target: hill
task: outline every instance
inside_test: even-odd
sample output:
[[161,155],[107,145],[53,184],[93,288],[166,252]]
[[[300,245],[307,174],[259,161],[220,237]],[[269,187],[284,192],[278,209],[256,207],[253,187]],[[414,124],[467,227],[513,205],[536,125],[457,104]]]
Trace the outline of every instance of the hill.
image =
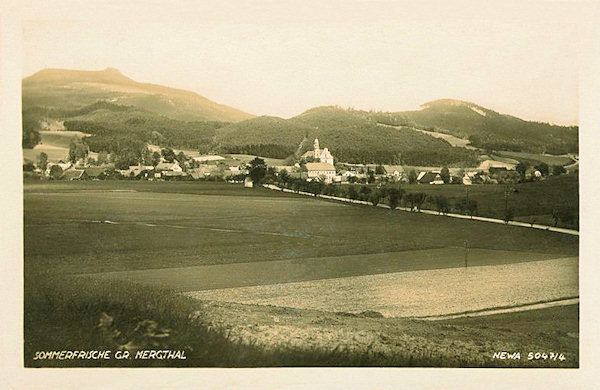
[[132,106],[174,119],[189,121],[195,121],[202,120],[235,122],[253,117],[252,115],[224,105],[216,103],[193,92],[152,84],[137,82],[125,76],[115,69],[109,68],[101,71],[86,71],[55,69],[46,69],[24,79],[22,83],[23,92],[23,107],[26,109],[38,106],[48,108],[68,110],[78,109],[102,100],[122,105]]
[[313,139],[318,137],[323,146],[327,146],[339,161],[358,163],[398,163],[413,165],[473,165],[476,161],[476,153],[463,148],[454,148],[447,141],[414,131],[379,126],[368,111],[347,110],[332,106],[314,108],[288,120],[272,117],[262,117],[231,124],[218,130],[216,141],[222,152],[258,154],[270,157],[284,158],[294,153],[298,155],[311,148]]
[[393,125],[410,125],[452,135],[470,140],[472,146],[494,150],[507,150],[517,152],[544,153],[557,154],[574,153],[578,152],[578,126],[561,126],[538,122],[526,121],[516,117],[502,114],[475,104],[458,100],[442,99],[423,104],[421,110],[392,113],[379,113],[377,119],[381,123]]

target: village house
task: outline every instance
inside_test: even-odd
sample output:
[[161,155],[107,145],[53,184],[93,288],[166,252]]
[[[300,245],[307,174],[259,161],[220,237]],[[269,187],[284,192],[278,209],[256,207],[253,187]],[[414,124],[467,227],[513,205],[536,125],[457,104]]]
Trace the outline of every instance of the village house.
[[153,166],[136,165],[130,166],[129,167],[129,168],[124,170],[120,170],[118,171],[121,176],[129,178],[136,178],[140,177],[143,173],[144,177],[148,177],[148,172],[153,170],[154,168]]
[[402,166],[398,165],[384,165],[383,168],[385,172],[386,177],[393,179],[395,181],[401,181],[405,175],[404,174],[404,170]]
[[[188,169],[187,173],[195,180],[208,178],[209,177],[219,176],[223,176],[224,172],[222,168],[216,165],[201,164],[198,168]],[[230,169],[227,169],[226,175],[230,176],[234,175]],[[238,169],[239,173],[243,171]]]
[[182,167],[181,167],[176,159],[172,162],[161,161],[154,169],[155,172],[153,177],[158,179],[167,176],[174,176],[171,174],[167,175],[167,172],[175,172],[182,173],[183,171]]

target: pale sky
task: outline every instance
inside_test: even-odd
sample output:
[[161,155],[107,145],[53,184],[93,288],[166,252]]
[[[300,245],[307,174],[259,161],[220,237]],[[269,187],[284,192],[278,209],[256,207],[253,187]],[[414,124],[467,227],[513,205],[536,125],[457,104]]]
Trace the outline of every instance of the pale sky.
[[[217,102],[257,115],[293,116],[315,106],[326,105],[392,111],[415,109],[421,104],[434,99],[449,98],[471,101],[493,110],[527,119],[574,125],[578,122],[578,81],[582,52],[578,19],[585,10],[576,3],[511,3],[437,2],[348,1],[304,2],[284,1],[231,2],[226,5],[216,1],[182,2],[167,8],[168,2],[156,0],[102,7],[105,2],[78,3],[64,1],[32,13],[32,19],[23,24],[23,75],[28,76],[43,68],[59,68],[97,70],[112,66],[135,80],[191,90]],[[84,8],[81,4],[97,5]]]

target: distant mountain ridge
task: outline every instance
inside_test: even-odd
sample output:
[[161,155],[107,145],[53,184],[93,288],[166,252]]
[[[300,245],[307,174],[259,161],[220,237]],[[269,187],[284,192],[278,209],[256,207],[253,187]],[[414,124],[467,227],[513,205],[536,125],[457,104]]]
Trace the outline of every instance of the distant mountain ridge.
[[578,151],[578,126],[561,126],[540,122],[528,121],[509,115],[502,114],[470,102],[450,99],[440,99],[423,104],[421,110],[390,113],[386,119],[381,123],[415,125],[431,130],[449,134],[470,140],[472,145],[483,149],[519,151],[537,153],[565,154]]
[[222,121],[233,122],[252,118],[252,115],[231,107],[214,102],[194,92],[147,83],[139,83],[124,75],[115,68],[106,68],[105,70],[95,71],[55,69],[44,69],[24,79],[22,83],[23,91],[23,105],[24,109],[36,106],[59,109],[75,109],[92,104],[100,100],[104,100],[121,105],[131,105],[161,115],[174,119],[189,121]]
[[445,133],[469,141],[473,147],[491,151],[562,154],[578,152],[578,126],[560,126],[523,120],[513,116],[501,114],[473,103],[450,99],[440,99],[423,104],[420,110],[399,112],[366,111],[327,106],[312,108],[290,119],[267,116],[257,117],[211,101],[193,92],[152,84],[137,82],[111,67],[100,71],[45,69],[23,80],[23,144],[36,145],[35,131],[44,130],[44,122],[61,121],[67,129],[92,134],[87,140],[92,150],[97,152],[121,149],[127,144],[131,150],[148,143],[206,152],[250,154],[276,158],[285,158],[308,150],[317,136],[339,161],[362,163],[425,165],[473,166],[482,152],[452,145],[446,140],[434,137],[429,132]]

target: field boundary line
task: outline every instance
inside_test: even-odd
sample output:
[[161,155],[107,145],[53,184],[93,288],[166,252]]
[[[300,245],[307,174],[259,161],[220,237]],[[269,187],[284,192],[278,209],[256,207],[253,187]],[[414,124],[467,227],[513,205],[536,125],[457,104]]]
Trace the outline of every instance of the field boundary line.
[[[530,224],[525,222],[513,221],[507,222],[501,219],[486,217],[474,216],[452,213],[441,213],[434,210],[422,209],[418,211],[414,211],[406,207],[397,207],[398,210],[409,212],[414,212],[438,216],[442,216],[461,219],[475,220],[485,222],[496,223],[504,225],[508,225],[555,232],[572,235],[579,236],[579,231],[573,229],[569,229],[537,224]],[[381,203],[374,207],[369,201],[354,200],[347,198],[333,196],[320,194],[314,194],[302,191],[296,191],[286,188],[282,188],[272,184],[264,184],[263,187],[272,190],[293,193],[308,196],[315,198],[315,197],[349,203],[366,205],[373,207],[390,208],[389,206]]]
[[521,304],[512,306],[507,306],[492,308],[456,313],[439,315],[416,317],[409,317],[412,319],[430,321],[435,321],[484,316],[491,315],[518,312],[541,309],[559,306],[573,305],[579,303],[579,296],[575,296],[571,297],[566,297],[548,301],[542,301],[525,304]]

